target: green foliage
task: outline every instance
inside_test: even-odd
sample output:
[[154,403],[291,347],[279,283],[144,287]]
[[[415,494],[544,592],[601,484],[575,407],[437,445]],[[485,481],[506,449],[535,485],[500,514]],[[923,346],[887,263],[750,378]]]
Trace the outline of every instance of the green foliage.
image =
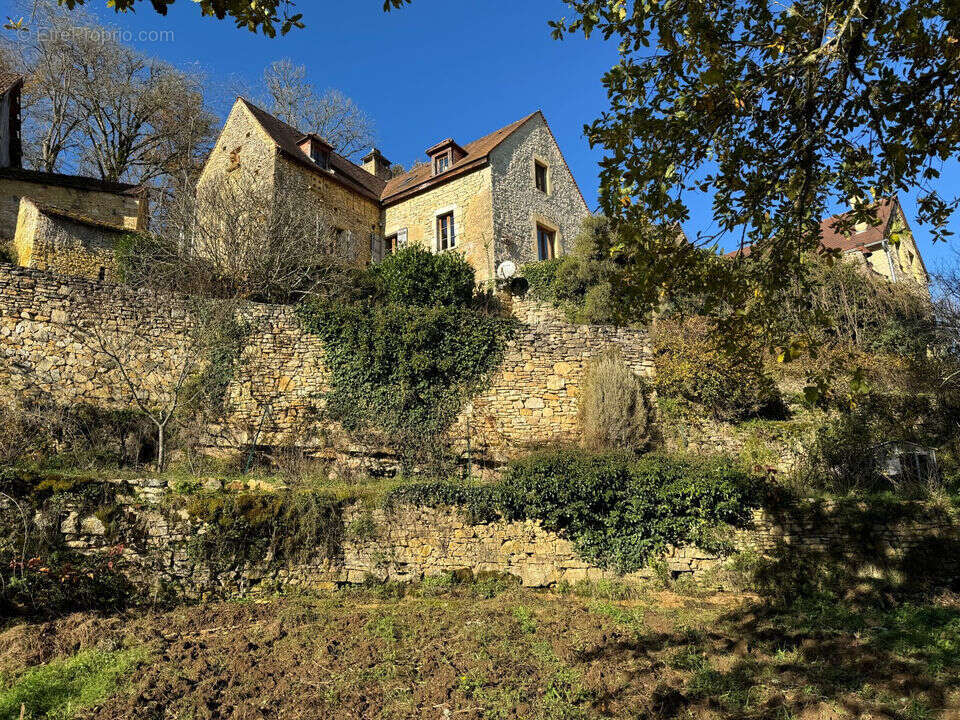
[[33,475],[13,468],[0,469],[0,537],[0,615],[53,615],[80,610],[117,610],[127,605],[135,597],[135,591],[123,573],[123,547],[118,545],[93,554],[79,553],[64,545],[59,525],[70,511],[76,511],[81,518],[94,516],[104,524],[106,541],[114,541],[123,526],[128,537],[136,535],[136,528],[130,526],[118,502],[118,494],[132,494],[131,488],[124,483],[101,482],[86,476],[46,474]]
[[458,253],[433,253],[416,246],[411,246],[391,255],[371,268],[371,273],[378,290],[379,300],[385,303],[401,304],[417,306],[457,307],[468,307],[473,300],[475,285],[473,268]]
[[498,484],[485,486],[432,483],[400,487],[392,493],[387,502],[461,507],[473,521],[537,519],[547,528],[571,539],[584,559],[625,572],[636,570],[669,547],[692,543],[714,552],[728,549],[717,537],[715,530],[722,524],[743,525],[749,521],[750,510],[759,504],[758,488],[754,479],[725,459],[694,461],[658,455],[635,457],[628,454],[595,454],[577,450],[558,450],[535,454],[511,464]]
[[575,239],[573,252],[558,258],[529,264],[523,267],[522,274],[531,298],[563,308],[571,322],[599,324],[624,324],[645,319],[644,313],[636,313],[629,294],[619,291],[624,285],[621,278],[627,269],[619,249],[619,238],[611,222],[603,217],[589,216],[584,221],[580,231]]
[[[242,0],[196,0],[203,17],[215,17],[221,20],[228,16],[235,22],[237,28],[245,28],[254,33],[261,32],[267,37],[275,38],[278,26],[282,36],[294,28],[303,28],[302,14],[294,12],[295,4],[292,0],[263,0],[253,3]],[[111,0],[107,4],[117,12],[135,11],[137,3],[143,0]],[[168,7],[175,0],[149,0],[154,10],[162,15],[166,16]],[[87,0],[57,0],[61,4],[71,9],[85,4]],[[387,0],[398,6],[402,0]]]
[[774,383],[764,370],[762,348],[755,343],[746,343],[735,346],[722,340],[709,321],[703,317],[664,316],[658,319],[653,330],[653,340],[655,367],[654,385],[658,393],[668,398],[679,398],[697,404],[723,420],[748,417],[777,404],[779,399]]
[[527,281],[527,292],[531,298],[538,301],[552,304],[557,302],[557,291],[556,286],[558,273],[565,260],[566,256],[556,258],[528,264],[522,267],[522,277]]
[[579,417],[583,445],[592,450],[640,450],[649,440],[649,427],[651,411],[648,400],[649,393],[644,383],[625,363],[619,351],[612,350],[592,359],[588,365],[580,392]]
[[[149,655],[145,649],[135,648],[113,652],[86,650],[73,656],[28,669],[18,677],[11,679],[0,677],[0,719],[15,720],[19,718],[48,718],[52,720],[69,720],[81,712],[109,698],[119,690],[123,682],[137,667],[148,659]],[[26,712],[21,716],[21,706]]]
[[882,277],[866,272],[857,263],[827,259],[810,258],[807,264],[807,283],[794,285],[779,295],[777,322],[785,333],[808,338],[808,342],[873,353],[888,353],[903,356],[923,356],[937,341],[933,307],[926,291],[909,282],[892,283]]
[[322,493],[310,491],[282,490],[268,493],[247,492],[231,493],[199,493],[186,498],[184,508],[190,517],[205,524],[203,531],[194,535],[188,543],[188,553],[211,568],[211,580],[221,573],[240,569],[243,565],[268,563],[276,567],[301,561],[320,547],[330,558],[339,549],[344,533],[341,502]]
[[[936,159],[954,156],[960,146],[960,117],[941,122],[943,98],[957,96],[960,65],[943,66],[941,58],[955,56],[955,3],[878,0],[865,15],[858,0],[777,5],[763,0],[722,0],[711,5],[595,0],[567,0],[572,17],[552,23],[556,38],[570,32],[596,33],[617,44],[621,59],[603,76],[610,106],[586,131],[591,145],[602,148],[600,204],[603,212],[617,221],[628,253],[649,264],[636,296],[650,308],[660,301],[654,289],[690,287],[701,272],[696,256],[683,244],[671,245],[638,231],[644,222],[683,223],[691,217],[685,194],[711,197],[715,232],[753,245],[752,260],[740,260],[708,278],[703,290],[741,310],[757,297],[751,313],[734,315],[730,320],[760,328],[777,316],[776,293],[796,278],[806,253],[818,249],[819,219],[829,214],[827,206],[856,197],[888,197],[898,189],[925,185],[919,204],[919,221],[932,224],[935,240],[950,235],[948,221],[955,205],[938,194]],[[865,201],[848,220],[847,228],[876,219]],[[825,41],[822,28],[829,25],[838,29]]]
[[331,374],[331,388],[327,396],[327,414],[350,432],[363,434],[367,440],[378,431],[385,442],[398,450],[405,463],[419,462],[442,453],[441,435],[453,422],[466,400],[481,386],[484,379],[502,360],[505,344],[516,324],[512,319],[493,316],[472,306],[473,270],[460,255],[450,253],[434,254],[410,247],[370,269],[372,293],[349,304],[339,300],[311,302],[298,308],[306,328],[322,337]]

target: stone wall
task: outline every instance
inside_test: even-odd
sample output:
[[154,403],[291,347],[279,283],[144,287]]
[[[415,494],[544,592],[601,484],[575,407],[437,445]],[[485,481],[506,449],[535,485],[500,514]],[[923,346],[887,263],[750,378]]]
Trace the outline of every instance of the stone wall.
[[384,234],[388,236],[406,231],[408,245],[415,245],[437,252],[437,216],[453,211],[456,243],[455,251],[460,252],[475,269],[477,282],[487,282],[494,278],[494,231],[492,215],[492,178],[490,167],[483,167],[475,171],[443,183],[396,204],[388,205],[384,211]]
[[[8,266],[0,266],[0,392],[15,397],[29,395],[67,404],[84,402],[111,407],[129,407],[133,398],[119,370],[84,325],[97,330],[109,346],[122,348],[128,367],[152,402],[169,403],[174,378],[187,363],[202,364],[192,340],[196,325],[188,300],[110,284]],[[588,358],[614,344],[638,373],[650,373],[652,365],[645,331],[569,324],[552,310],[516,300],[515,309],[522,323],[487,391],[477,398],[469,415],[453,433],[463,438],[468,429],[478,458],[488,453],[494,461],[505,459],[531,445],[570,440],[575,437],[579,387]],[[355,454],[335,428],[320,422],[326,378],[322,345],[316,336],[303,332],[292,307],[249,304],[237,309],[238,317],[250,330],[227,391],[227,416],[211,430],[220,448],[241,448],[250,444],[306,447],[338,459],[343,451]]]
[[[542,114],[538,112],[491,153],[493,201],[493,226],[496,239],[496,266],[508,259],[519,265],[538,261],[537,225],[540,224],[556,232],[557,254],[572,251],[574,239],[590,211]],[[547,166],[548,184],[546,194],[536,188],[534,176],[535,160]]]
[[608,348],[617,348],[628,366],[640,377],[653,376],[653,361],[645,330],[604,325],[576,325],[568,322],[561,310],[519,298],[507,296],[513,314],[521,320],[520,330],[508,346],[504,361],[492,378],[488,389],[474,400],[471,428],[473,446],[493,457],[513,457],[524,449],[552,443],[575,441],[579,436],[578,397],[586,369],[591,359]]
[[[208,590],[227,595],[248,592],[264,582],[270,590],[283,585],[318,587],[376,580],[413,581],[447,572],[469,570],[472,574],[495,573],[513,575],[530,588],[608,579],[638,584],[664,573],[673,579],[688,577],[707,585],[727,584],[727,559],[694,547],[675,548],[658,560],[662,569],[656,572],[650,567],[624,576],[582,560],[572,543],[532,521],[471,524],[454,508],[427,508],[404,505],[389,510],[352,502],[342,506],[333,553],[318,549],[304,553],[305,560],[292,566],[258,561],[231,567],[215,577],[189,550],[190,539],[207,530],[168,500],[161,482],[151,478],[134,483],[132,495],[118,497],[124,520],[108,530],[94,514],[67,505],[55,519],[70,548],[89,553],[122,543],[128,574],[152,586],[161,581],[191,595]],[[752,528],[730,534],[735,546],[758,564],[811,562],[824,570],[835,564],[857,581],[883,579],[915,590],[922,584],[948,584],[960,577],[960,523],[954,512],[918,503],[906,503],[897,517],[873,515],[868,511],[852,515],[835,504],[810,501],[780,511],[755,511]]]
[[145,229],[147,221],[147,199],[133,188],[86,178],[12,169],[0,170],[0,242],[11,242],[15,235],[21,197],[28,197],[42,204],[57,207],[72,213],[77,213],[119,227],[134,229]]

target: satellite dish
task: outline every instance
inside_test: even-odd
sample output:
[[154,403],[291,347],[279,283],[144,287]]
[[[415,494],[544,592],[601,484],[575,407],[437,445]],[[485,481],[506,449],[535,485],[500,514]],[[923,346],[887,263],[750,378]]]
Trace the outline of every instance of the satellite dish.
[[517,270],[516,264],[512,261],[506,260],[499,265],[496,272],[498,278],[502,280],[507,280],[514,276]]

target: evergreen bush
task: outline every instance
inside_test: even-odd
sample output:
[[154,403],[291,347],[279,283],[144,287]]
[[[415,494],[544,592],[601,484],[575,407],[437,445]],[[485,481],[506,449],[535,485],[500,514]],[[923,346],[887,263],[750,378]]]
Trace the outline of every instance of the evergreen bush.
[[473,521],[487,522],[500,518],[508,520],[539,520],[544,527],[572,540],[581,556],[601,566],[631,573],[671,547],[692,543],[710,551],[723,552],[731,549],[716,532],[725,524],[744,526],[749,523],[751,510],[759,506],[760,490],[757,480],[727,459],[692,460],[656,454],[639,457],[629,453],[593,453],[583,450],[559,449],[537,453],[510,464],[500,482],[489,486],[434,482],[403,486],[391,492],[386,504],[404,503],[427,506],[458,506]]

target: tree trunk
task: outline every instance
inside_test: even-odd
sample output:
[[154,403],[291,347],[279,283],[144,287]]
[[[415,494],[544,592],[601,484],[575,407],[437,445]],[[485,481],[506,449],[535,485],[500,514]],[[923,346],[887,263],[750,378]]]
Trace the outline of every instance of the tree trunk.
[[166,422],[158,425],[158,436],[157,459],[157,469],[158,473],[163,473],[165,462],[165,428]]

